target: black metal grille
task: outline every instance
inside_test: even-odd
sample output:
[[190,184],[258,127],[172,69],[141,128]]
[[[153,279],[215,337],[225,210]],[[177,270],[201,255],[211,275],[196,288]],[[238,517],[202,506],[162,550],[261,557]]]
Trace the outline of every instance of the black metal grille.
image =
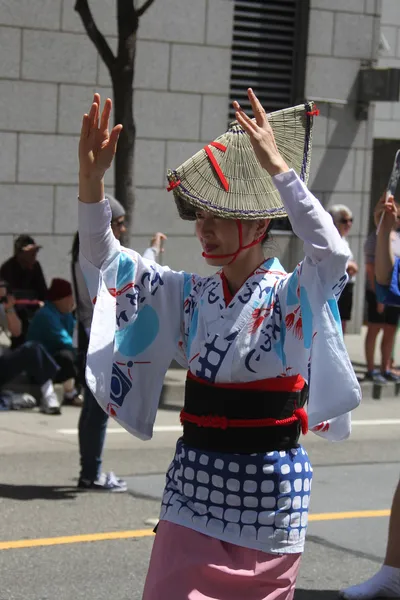
[[[304,101],[304,85],[306,66],[309,10],[309,0],[235,0],[231,69],[229,121],[235,118],[231,100],[237,100],[246,111],[250,109],[247,97],[247,87],[253,88],[267,112],[295,105]],[[274,229],[291,230],[289,219],[274,219]]]
[[[235,0],[231,72],[231,100],[237,99],[245,109],[249,109],[246,91],[248,87],[252,87],[267,111],[282,109],[304,100],[304,84],[308,27],[309,0]],[[230,118],[233,118],[233,111],[230,106]]]

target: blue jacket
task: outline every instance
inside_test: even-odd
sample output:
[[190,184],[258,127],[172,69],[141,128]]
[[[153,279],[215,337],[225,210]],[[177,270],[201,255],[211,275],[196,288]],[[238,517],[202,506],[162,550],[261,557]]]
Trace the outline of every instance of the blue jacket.
[[40,310],[36,312],[30,324],[27,335],[27,340],[41,343],[51,355],[62,349],[73,349],[73,341],[72,337],[75,324],[75,319],[72,313],[61,313],[52,302],[46,302],[44,306]]
[[400,306],[400,258],[395,256],[395,262],[390,283],[387,287],[376,282],[376,293],[378,302],[391,306]]

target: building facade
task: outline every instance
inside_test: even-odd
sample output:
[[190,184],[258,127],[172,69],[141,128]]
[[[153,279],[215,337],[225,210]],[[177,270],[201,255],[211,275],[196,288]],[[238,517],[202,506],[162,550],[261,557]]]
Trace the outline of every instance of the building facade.
[[[297,82],[289,97],[316,99],[321,115],[315,119],[314,144],[310,186],[325,206],[343,202],[352,209],[355,219],[349,245],[362,268],[362,247],[369,226],[374,139],[400,138],[400,112],[399,103],[370,105],[366,121],[355,117],[358,72],[364,64],[400,66],[400,7],[397,0],[262,0],[156,0],[140,21],[136,60],[134,108],[137,130],[135,161],[136,202],[131,243],[139,250],[144,250],[153,231],[162,231],[168,235],[164,259],[172,268],[206,272],[191,225],[178,219],[172,196],[166,192],[166,169],[176,166],[226,129],[230,100],[238,85],[270,85],[262,73],[276,72],[276,90],[285,67],[279,68],[283,39],[294,40],[291,51],[297,62],[291,77]],[[11,253],[14,236],[29,231],[43,246],[41,260],[48,279],[56,275],[69,277],[69,253],[77,222],[77,148],[81,117],[88,108],[95,89],[105,97],[112,94],[109,75],[74,10],[75,0],[0,0],[0,99],[0,193],[2,213],[0,228],[0,259],[6,259]],[[89,0],[97,25],[106,36],[112,48],[116,48],[116,0]],[[301,256],[301,246],[290,231],[281,230],[276,233],[273,252],[278,252],[290,269]],[[352,330],[360,328],[363,311],[363,275],[361,267]],[[246,46],[260,48],[260,60],[248,64],[237,43],[246,35]],[[272,33],[260,38],[259,14],[277,24]],[[112,192],[113,178],[111,171],[107,176],[106,186]],[[242,76],[235,71],[238,60],[243,60]],[[250,28],[258,20],[257,36]],[[276,30],[277,45],[270,42]],[[300,15],[291,23],[288,15]],[[265,39],[270,53],[265,57]]]

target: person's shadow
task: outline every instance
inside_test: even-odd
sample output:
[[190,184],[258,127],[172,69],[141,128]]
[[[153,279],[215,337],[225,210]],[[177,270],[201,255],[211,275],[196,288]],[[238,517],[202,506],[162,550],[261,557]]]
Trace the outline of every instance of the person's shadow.
[[0,498],[24,501],[39,500],[37,499],[48,500],[74,500],[80,492],[76,487],[60,486],[27,485],[0,484]]
[[294,600],[333,600],[333,599],[337,600],[339,597],[338,591],[326,590],[313,590],[297,589],[294,596]]

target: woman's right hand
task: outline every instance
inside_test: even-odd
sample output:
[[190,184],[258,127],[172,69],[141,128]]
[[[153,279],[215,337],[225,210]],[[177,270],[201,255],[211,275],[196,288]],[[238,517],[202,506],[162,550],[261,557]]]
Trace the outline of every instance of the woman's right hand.
[[164,252],[163,244],[166,239],[167,241],[167,236],[160,232],[156,232],[153,236],[150,243],[150,247],[155,249],[154,250],[156,251],[158,257],[159,254]]
[[237,101],[232,102],[235,110],[235,115],[238,122],[241,126],[248,134],[255,153],[262,167],[272,176],[288,171],[289,168],[280,153],[277,146],[272,128],[269,122],[268,117],[263,107],[255,94],[250,87],[247,91],[255,119],[251,119],[242,109]]
[[387,225],[394,226],[397,218],[397,209],[395,201],[392,195],[387,196],[386,192],[384,192],[381,197],[376,206],[374,212],[374,220],[377,228],[381,220],[382,213],[385,213],[385,216],[383,220],[383,224]]
[[398,214],[397,207],[393,196],[389,196],[384,205],[385,216],[384,220],[385,220],[387,225],[390,229],[394,228],[397,222]]
[[109,120],[112,107],[112,101],[108,98],[105,103],[100,118],[100,95],[96,93],[94,96],[92,105],[88,114],[83,116],[79,148],[80,179],[87,179],[96,182],[102,181],[106,170],[111,166],[116,150],[119,136],[122,129],[122,125],[116,125],[109,133]]
[[383,314],[385,307],[386,306],[382,303],[379,303],[378,301],[377,306],[377,310],[378,314]]

